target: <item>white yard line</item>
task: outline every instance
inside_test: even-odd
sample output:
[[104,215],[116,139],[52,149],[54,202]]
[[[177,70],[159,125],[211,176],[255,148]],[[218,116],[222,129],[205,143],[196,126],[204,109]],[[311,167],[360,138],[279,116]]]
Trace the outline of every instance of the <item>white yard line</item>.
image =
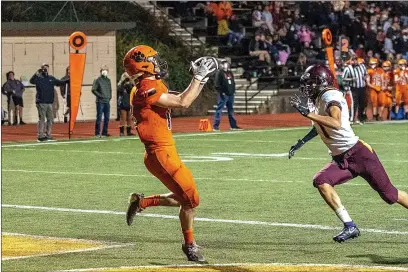
[[[247,220],[218,219],[210,218],[204,218],[196,217],[195,221],[211,222],[220,223],[240,224],[249,225],[260,225],[278,227],[282,227],[303,228],[308,229],[331,230],[338,230],[342,228],[321,225],[303,224],[292,223],[270,222]],[[104,210],[91,210],[79,209],[63,208],[53,207],[33,206],[23,205],[5,204],[0,205],[4,208],[31,209],[37,210],[56,211],[63,212],[80,213],[101,214],[124,215],[127,213],[123,212]],[[408,235],[408,231],[383,230],[379,229],[359,229],[365,232],[374,233],[386,234],[399,235]],[[179,220],[179,217],[177,216],[158,214],[141,213],[137,216],[156,218],[170,219]]]
[[[85,143],[95,143],[111,141],[116,141],[131,140],[140,139],[137,137],[122,137],[120,138],[114,137],[111,138],[99,139],[80,140],[66,141],[68,140],[51,142],[37,143],[30,143],[12,144],[8,144],[2,145],[2,148],[18,147],[31,146],[54,145],[70,144]],[[261,132],[287,131],[296,130],[302,130],[310,127],[294,127],[292,128],[281,128],[258,130],[248,130],[234,131],[218,132],[186,133],[182,133],[173,135],[174,138],[189,137],[193,137],[198,136],[202,137],[219,135],[230,134],[254,133]]]
[[92,240],[72,238],[56,237],[49,236],[33,235],[28,234],[16,233],[2,232],[2,235],[13,236],[20,236],[33,238],[40,239],[48,239],[64,241],[81,242],[91,243],[98,244],[105,244],[96,247],[80,249],[67,250],[57,251],[52,253],[48,253],[31,255],[24,256],[6,257],[1,259],[2,261],[11,260],[24,259],[36,257],[50,256],[63,254],[70,253],[84,252],[91,251],[123,247],[137,245],[134,243],[130,243],[120,244],[113,242],[102,241],[96,240]]
[[393,218],[393,220],[398,221],[408,221],[408,219],[404,218]]
[[81,249],[73,250],[58,251],[58,252],[43,254],[38,254],[25,256],[7,257],[0,259],[3,261],[11,260],[28,259],[26,258],[42,257],[49,256],[58,255],[70,253],[75,253],[93,251],[107,249],[124,247],[134,245],[136,244],[123,244],[121,245],[114,245],[102,246],[98,247]]
[[[15,169],[2,169],[3,172],[13,172],[32,173],[36,173],[66,175],[82,175],[103,176],[107,176],[130,177],[134,177],[153,178],[157,178],[152,175],[136,174],[132,174],[110,173],[86,172],[52,171],[33,170]],[[264,182],[268,182],[291,183],[302,183],[305,181],[295,181],[289,180],[285,181],[270,179],[257,179],[235,178],[227,178],[205,177],[195,177],[194,180],[209,180],[232,181],[243,181]]]
[[[401,267],[385,266],[376,266],[360,265],[338,264],[325,264],[303,263],[298,264],[290,263],[228,263],[223,264],[184,264],[162,265],[131,266],[111,267],[96,268],[76,269],[64,270],[52,271],[55,272],[77,272],[100,271],[119,269],[160,269],[171,268],[197,268],[201,267],[205,268],[212,267],[271,267],[331,267],[339,268],[362,269],[374,269],[383,270],[404,271],[408,271],[408,268]],[[353,271],[358,271],[356,270],[350,270]]]

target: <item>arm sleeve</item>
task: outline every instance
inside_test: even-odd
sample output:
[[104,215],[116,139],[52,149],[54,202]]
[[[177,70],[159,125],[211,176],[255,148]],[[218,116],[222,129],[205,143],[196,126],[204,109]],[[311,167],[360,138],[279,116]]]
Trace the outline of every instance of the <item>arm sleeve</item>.
[[304,144],[312,139],[318,135],[317,131],[315,127],[313,127],[301,140],[303,144]]
[[348,78],[349,74],[349,70],[348,67],[346,67],[343,73],[342,77],[343,79]]
[[36,72],[31,78],[30,81],[31,84],[36,85],[38,77]]
[[97,97],[101,96],[99,94],[98,81],[96,78],[93,83],[92,89],[92,93]]

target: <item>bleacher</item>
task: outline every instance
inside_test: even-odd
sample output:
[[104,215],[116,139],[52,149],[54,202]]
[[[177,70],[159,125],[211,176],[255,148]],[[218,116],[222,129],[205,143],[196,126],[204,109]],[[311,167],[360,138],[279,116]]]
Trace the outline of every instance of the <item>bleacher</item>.
[[[217,21],[215,18],[207,17],[202,9],[196,8],[200,2],[189,2],[190,12],[185,11],[184,16],[178,14],[175,2],[156,2],[166,13],[180,21],[181,25],[185,28],[192,29],[194,36],[205,42],[207,47],[217,49],[219,58],[229,58],[231,61],[231,67],[237,83],[235,105],[236,113],[252,113],[257,111],[257,107],[265,101],[278,94],[280,89],[289,89],[297,87],[299,79],[295,72],[295,66],[298,58],[298,54],[290,54],[287,65],[283,66],[272,64],[272,67],[268,67],[265,62],[259,61],[258,56],[249,56],[249,44],[255,33],[258,28],[252,26],[252,10],[258,2],[247,2],[246,7],[240,7],[240,2],[232,2],[233,13],[239,16],[241,22],[245,29],[245,35],[240,44],[228,46],[225,37],[217,35]],[[255,96],[249,101],[247,101],[250,96]],[[201,2],[205,5],[207,2]]]

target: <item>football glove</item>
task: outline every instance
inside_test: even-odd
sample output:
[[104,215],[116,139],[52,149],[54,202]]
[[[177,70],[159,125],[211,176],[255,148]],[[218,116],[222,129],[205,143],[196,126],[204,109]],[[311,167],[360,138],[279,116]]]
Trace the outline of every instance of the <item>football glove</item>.
[[288,158],[291,159],[294,155],[297,150],[301,148],[304,144],[304,142],[303,141],[299,139],[297,143],[295,145],[291,146],[290,150],[289,151]]
[[302,98],[297,95],[294,95],[296,96],[290,98],[290,102],[291,106],[295,108],[297,110],[304,116],[306,116],[310,113],[309,104],[309,99],[304,97],[302,97]]
[[190,70],[190,71],[194,76],[197,80],[200,80],[201,84],[205,84],[208,80],[208,77],[214,73],[218,68],[218,61],[213,57],[202,57],[192,62],[191,61]]

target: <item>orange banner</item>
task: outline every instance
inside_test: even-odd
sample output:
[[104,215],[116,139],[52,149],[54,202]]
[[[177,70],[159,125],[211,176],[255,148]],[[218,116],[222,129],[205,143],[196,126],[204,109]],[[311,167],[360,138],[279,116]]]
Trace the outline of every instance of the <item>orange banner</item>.
[[73,133],[73,131],[77,116],[80,103],[80,99],[83,79],[84,71],[85,67],[86,53],[79,53],[79,50],[85,47],[86,43],[86,35],[81,32],[75,32],[70,36],[69,43],[71,48],[75,50],[75,53],[70,53],[69,66],[70,64],[70,95],[71,99],[69,107],[70,109],[69,135],[69,139]]
[[324,29],[322,33],[322,39],[326,46],[326,52],[330,70],[331,70],[334,76],[334,84],[336,88],[339,88],[337,80],[337,74],[335,69],[334,60],[334,53],[332,45],[331,47],[332,41],[332,35],[330,30],[328,29]]

